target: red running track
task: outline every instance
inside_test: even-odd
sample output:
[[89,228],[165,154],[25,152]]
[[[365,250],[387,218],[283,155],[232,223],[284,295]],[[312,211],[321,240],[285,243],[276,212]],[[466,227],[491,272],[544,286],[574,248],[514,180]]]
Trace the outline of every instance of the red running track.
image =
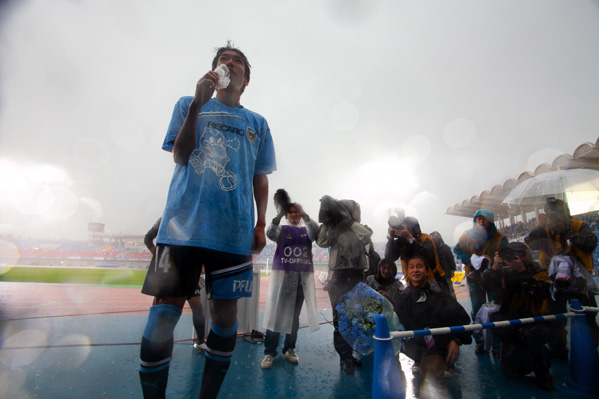
[[[12,318],[59,317],[63,316],[113,314],[125,313],[132,314],[147,314],[148,310],[152,303],[152,297],[141,294],[140,288],[105,287],[88,285],[68,284],[19,283],[0,282],[0,307],[5,317]],[[319,310],[330,309],[330,304],[327,291],[323,290],[323,285],[315,279],[317,306]],[[259,311],[264,311],[270,276],[261,277],[260,286]],[[190,315],[191,311],[186,303],[183,313]]]

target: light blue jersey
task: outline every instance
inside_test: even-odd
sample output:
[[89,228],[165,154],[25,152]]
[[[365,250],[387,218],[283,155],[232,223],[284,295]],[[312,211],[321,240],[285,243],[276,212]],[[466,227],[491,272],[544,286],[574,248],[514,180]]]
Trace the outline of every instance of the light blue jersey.
[[[263,117],[240,106],[233,108],[225,105],[213,98],[203,106],[199,115],[196,133],[196,146],[186,166],[176,165],[170,186],[166,205],[156,243],[172,245],[193,246],[244,255],[250,254],[253,238],[254,216],[253,177],[258,174],[269,174],[277,169],[273,142],[267,122]],[[171,151],[176,137],[184,121],[193,97],[183,97],[176,104],[163,146],[164,150]]]

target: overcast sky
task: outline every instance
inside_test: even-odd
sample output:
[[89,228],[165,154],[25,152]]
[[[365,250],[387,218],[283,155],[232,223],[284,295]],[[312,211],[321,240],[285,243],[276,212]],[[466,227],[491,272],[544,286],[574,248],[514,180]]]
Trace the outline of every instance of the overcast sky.
[[[599,134],[599,1],[586,0],[442,0],[420,1],[382,0],[142,1],[30,0],[0,2],[0,233],[37,237],[87,239],[87,222],[104,222],[108,233],[144,234],[162,213],[174,165],[171,154],[160,150],[174,105],[181,96],[193,95],[196,81],[208,70],[216,48],[230,39],[246,53],[253,67],[251,82],[241,99],[244,106],[263,115],[269,122],[277,153],[278,170],[270,176],[270,196],[282,187],[316,219],[322,195],[355,199],[362,205],[363,221],[375,230],[374,241],[384,241],[389,209],[400,207],[419,219],[424,232],[439,230],[449,244],[454,244],[459,233],[472,224],[470,219],[445,215],[447,208],[567,152],[586,142],[595,143]],[[267,220],[275,215],[271,199]]]

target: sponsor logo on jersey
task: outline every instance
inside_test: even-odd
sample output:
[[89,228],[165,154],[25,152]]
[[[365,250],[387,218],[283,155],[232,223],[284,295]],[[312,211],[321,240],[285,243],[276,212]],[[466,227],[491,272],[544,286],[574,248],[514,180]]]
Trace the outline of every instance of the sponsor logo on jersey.
[[253,143],[256,141],[257,137],[257,135],[255,131],[252,127],[248,127],[246,130],[246,136],[251,143]]
[[242,129],[237,128],[233,126],[226,125],[212,122],[207,122],[207,126],[215,129],[222,132],[230,132],[240,136],[244,136],[245,134],[244,130]]

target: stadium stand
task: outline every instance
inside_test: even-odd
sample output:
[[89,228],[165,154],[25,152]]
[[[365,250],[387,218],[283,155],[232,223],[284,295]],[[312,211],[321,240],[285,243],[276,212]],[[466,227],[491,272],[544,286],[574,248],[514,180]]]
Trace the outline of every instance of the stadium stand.
[[[114,267],[140,269],[146,269],[151,259],[151,255],[143,243],[143,236],[135,237],[129,235],[127,241],[121,237],[109,238],[102,241],[77,241],[36,239],[7,236],[0,236],[4,244],[0,246],[0,265],[7,264],[7,258],[19,265],[82,267]],[[507,235],[510,241],[522,241],[529,232],[536,224],[537,220],[533,219],[527,223],[520,222],[502,229],[503,233]],[[254,262],[259,265],[271,265],[276,247],[275,243],[269,242],[260,254],[254,256]],[[314,245],[313,250],[313,261],[322,271],[328,263],[328,250]],[[599,239],[599,210],[586,214],[575,217],[589,224]],[[375,243],[375,249],[380,255],[384,256],[386,242]],[[599,263],[599,246],[594,252],[595,268]]]

